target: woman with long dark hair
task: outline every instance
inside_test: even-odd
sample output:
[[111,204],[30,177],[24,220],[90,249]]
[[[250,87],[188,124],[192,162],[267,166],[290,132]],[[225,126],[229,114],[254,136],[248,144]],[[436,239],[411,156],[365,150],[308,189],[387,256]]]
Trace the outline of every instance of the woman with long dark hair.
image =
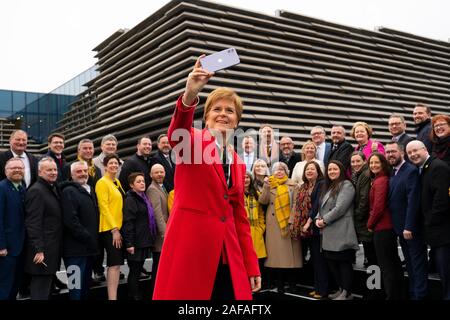
[[359,249],[353,221],[353,204],[355,191],[351,182],[346,179],[344,166],[338,161],[332,160],[327,164],[325,186],[321,196],[319,211],[315,219],[316,226],[321,229],[322,235],[322,249],[331,272],[340,288],[338,292],[328,296],[332,299],[337,300],[350,300],[354,298],[351,292],[353,277],[353,271],[352,262],[354,259],[355,251]]

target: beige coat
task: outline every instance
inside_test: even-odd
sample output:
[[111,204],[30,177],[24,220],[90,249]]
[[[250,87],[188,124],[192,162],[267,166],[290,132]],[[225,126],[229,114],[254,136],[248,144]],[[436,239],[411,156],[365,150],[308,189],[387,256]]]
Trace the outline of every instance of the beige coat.
[[146,192],[148,198],[149,198],[154,210],[156,223],[157,225],[158,235],[155,241],[155,252],[161,252],[162,247],[165,233],[166,229],[166,225],[169,218],[167,201],[168,195],[156,182],[152,181],[151,185],[149,187]]
[[[260,203],[268,206],[266,213],[266,242],[267,258],[265,262],[265,267],[278,268],[299,268],[303,266],[302,259],[302,254],[300,240],[295,240],[291,238],[289,234],[283,238],[276,216],[274,207],[276,195],[276,189],[272,189],[267,185],[265,185],[259,199]],[[285,181],[289,188],[290,198],[292,203],[294,189],[296,185],[291,179]]]

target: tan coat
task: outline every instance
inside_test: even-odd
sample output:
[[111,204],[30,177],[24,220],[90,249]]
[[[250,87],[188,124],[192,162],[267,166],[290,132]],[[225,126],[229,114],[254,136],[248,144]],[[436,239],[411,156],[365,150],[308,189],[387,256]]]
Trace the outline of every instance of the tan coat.
[[161,252],[162,247],[168,218],[169,218],[167,201],[168,195],[156,182],[152,181],[151,185],[149,187],[146,192],[148,198],[149,198],[154,210],[158,233],[155,242],[155,252]]
[[[283,238],[275,213],[275,208],[276,189],[272,189],[267,185],[265,185],[259,199],[260,203],[268,206],[266,214],[266,242],[267,258],[265,262],[265,267],[278,268],[299,268],[303,266],[302,259],[302,253],[300,241],[292,239],[289,234]],[[293,193],[296,183],[289,179],[286,182],[289,188],[291,203],[293,198]]]

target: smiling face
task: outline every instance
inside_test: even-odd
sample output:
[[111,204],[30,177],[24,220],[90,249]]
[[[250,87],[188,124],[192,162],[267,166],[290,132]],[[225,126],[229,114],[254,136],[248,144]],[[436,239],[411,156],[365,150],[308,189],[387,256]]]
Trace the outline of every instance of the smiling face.
[[305,169],[305,175],[307,179],[309,182],[313,182],[317,180],[318,174],[316,167],[314,164],[310,163]]
[[10,142],[11,150],[15,153],[19,155],[20,155],[26,150],[27,146],[27,134],[21,130],[17,130],[10,138]]
[[248,190],[249,187],[251,182],[251,178],[247,173],[245,176],[244,185],[247,190]]
[[427,108],[425,107],[420,106],[416,106],[413,111],[413,117],[415,124],[419,124],[425,121],[430,118],[430,116],[427,112]]
[[398,117],[392,117],[388,120],[388,124],[389,130],[392,136],[397,136],[403,133],[406,129],[406,125],[402,119]]
[[281,165],[279,165],[275,167],[274,170],[273,174],[275,178],[281,179],[285,177],[287,175],[286,172]]
[[55,154],[59,155],[63,152],[64,148],[64,141],[62,138],[55,136],[54,136],[50,142],[49,145],[49,149]]
[[25,167],[23,161],[18,158],[12,158],[13,160],[8,161],[8,162],[5,167],[5,173],[7,178],[11,181],[16,183],[20,183],[23,179],[25,174]]
[[255,142],[253,138],[249,136],[250,137],[246,137],[243,139],[242,146],[245,152],[246,153],[248,154],[254,151],[255,143]]
[[228,99],[218,99],[212,106],[209,111],[206,115],[206,127],[213,130],[219,131],[224,134],[227,130],[231,130],[235,129],[238,123],[238,116],[236,111],[236,107],[233,101]]
[[358,143],[358,144],[363,145],[367,143],[369,138],[368,132],[364,126],[357,126],[354,131],[355,139]]
[[39,177],[40,177],[50,183],[52,183],[56,182],[58,173],[56,163],[53,161],[43,161],[43,162],[39,164],[39,173],[38,171]]
[[322,129],[318,128],[313,128],[311,132],[311,138],[314,143],[318,146],[319,145],[325,141],[325,133]]
[[361,156],[357,154],[351,157],[351,167],[354,172],[359,172],[363,166],[364,166],[365,162]]
[[159,184],[163,184],[163,183],[165,176],[165,170],[163,166],[159,164],[156,164],[152,166],[150,174],[153,181],[154,181]]
[[391,166],[395,167],[397,166],[403,161],[404,153],[403,151],[400,151],[399,146],[395,143],[388,143],[385,148],[385,150],[386,158]]
[[294,149],[294,144],[291,138],[287,137],[283,137],[280,141],[280,147],[282,151],[283,154],[287,156],[291,154]]
[[116,153],[117,149],[117,145],[116,141],[112,140],[107,140],[101,145],[101,149],[102,151],[105,155],[112,154]]
[[265,162],[263,161],[256,161],[254,165],[254,172],[256,176],[260,176],[260,177],[268,175],[267,174],[268,168]]
[[334,163],[330,163],[328,166],[327,173],[330,180],[333,181],[338,179],[340,175],[340,170],[339,166]]
[[152,143],[151,139],[147,138],[143,137],[145,138],[141,138],[137,146],[137,153],[138,155],[148,157],[150,154],[152,150]]
[[94,147],[93,143],[89,142],[84,142],[79,145],[78,153],[81,159],[86,160],[84,161],[89,161],[93,158],[94,152]]
[[87,183],[89,177],[88,174],[88,168],[87,164],[84,162],[76,165],[75,164],[71,171],[71,176],[73,181],[82,185],[88,184]]
[[111,158],[108,162],[105,168],[105,171],[112,176],[114,176],[115,177],[118,171],[119,167],[119,163],[116,158]]
[[158,148],[163,154],[167,155],[170,153],[171,149],[171,148],[168,137],[166,136],[162,137],[161,137],[158,143]]
[[378,156],[371,156],[370,160],[369,161],[369,168],[371,172],[375,175],[379,174],[382,170],[383,169],[381,161]]
[[316,147],[311,142],[304,147],[304,151],[305,159],[309,161],[315,159],[316,153]]
[[429,154],[426,148],[422,142],[418,141],[413,141],[409,143],[408,144],[406,148],[406,149],[409,160],[415,165],[417,166],[421,166],[425,162],[429,155]]
[[338,126],[334,126],[331,130],[331,138],[333,142],[333,143],[338,144],[342,142],[345,138],[345,131],[343,127]]
[[433,128],[435,135],[440,138],[444,138],[448,136],[450,136],[450,124],[443,119],[439,119],[441,120],[438,120],[434,123]]

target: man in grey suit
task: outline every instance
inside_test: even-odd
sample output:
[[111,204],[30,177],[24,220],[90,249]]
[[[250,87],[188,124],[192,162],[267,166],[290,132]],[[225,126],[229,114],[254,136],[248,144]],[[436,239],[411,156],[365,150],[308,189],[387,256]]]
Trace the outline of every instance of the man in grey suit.
[[146,192],[147,195],[153,207],[157,226],[158,233],[155,242],[155,248],[152,255],[152,272],[151,287],[153,291],[155,281],[162,247],[166,228],[167,221],[169,216],[167,203],[168,199],[168,193],[164,186],[165,170],[161,164],[153,164],[150,174],[152,179],[152,182]]

